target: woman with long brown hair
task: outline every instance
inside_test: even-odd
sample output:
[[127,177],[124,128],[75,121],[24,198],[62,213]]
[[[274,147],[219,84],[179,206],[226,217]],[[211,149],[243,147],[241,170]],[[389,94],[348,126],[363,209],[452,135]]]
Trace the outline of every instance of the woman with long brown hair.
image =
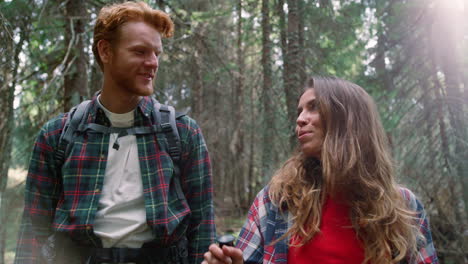
[[369,264],[405,263],[409,264],[438,263],[425,211],[422,205],[411,191],[397,184],[387,139],[374,102],[364,89],[353,83],[333,77],[316,77],[310,79],[299,101],[296,131],[300,149],[276,172],[271,181],[257,196],[249,212],[247,220],[239,236],[236,248],[225,246],[221,249],[215,245],[211,245],[203,263],[272,263]]

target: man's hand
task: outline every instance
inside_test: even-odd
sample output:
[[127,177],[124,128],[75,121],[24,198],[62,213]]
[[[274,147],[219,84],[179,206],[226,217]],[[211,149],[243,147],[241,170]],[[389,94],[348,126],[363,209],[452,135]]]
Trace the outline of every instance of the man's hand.
[[209,251],[204,254],[204,261],[200,264],[242,264],[244,263],[243,259],[243,255],[241,250],[237,248],[228,246],[224,246],[221,248],[215,244],[210,244]]

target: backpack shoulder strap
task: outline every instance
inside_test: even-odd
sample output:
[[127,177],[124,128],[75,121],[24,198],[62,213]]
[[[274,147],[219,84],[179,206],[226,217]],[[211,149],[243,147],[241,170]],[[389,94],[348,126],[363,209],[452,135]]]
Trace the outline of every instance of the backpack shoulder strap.
[[175,115],[175,119],[178,119],[186,115],[187,115],[187,114],[186,110],[185,112],[177,112],[176,110]]
[[177,194],[180,199],[185,197],[182,190],[180,180],[180,170],[181,148],[181,142],[180,138],[179,131],[176,124],[176,118],[179,118],[185,115],[185,114],[176,113],[174,107],[162,104],[159,103],[156,99],[152,98],[154,106],[154,113],[155,122],[160,125],[163,134],[164,134],[168,144],[168,150],[167,150],[173,161],[174,166],[175,178],[175,185]]
[[58,169],[61,168],[65,160],[65,157],[68,157],[71,147],[70,143],[72,142],[76,131],[79,126],[84,120],[87,115],[88,111],[88,106],[91,100],[86,100],[78,105],[73,107],[69,112],[67,117],[59,139],[58,146],[55,153],[56,168]]
[[179,118],[185,115],[185,114],[176,113],[174,107],[167,105],[158,103],[153,97],[154,109],[155,109],[154,114],[156,121],[160,126],[167,140],[168,144],[168,152],[172,159],[177,163],[180,161],[181,149],[181,144],[179,132],[176,123],[176,118]]

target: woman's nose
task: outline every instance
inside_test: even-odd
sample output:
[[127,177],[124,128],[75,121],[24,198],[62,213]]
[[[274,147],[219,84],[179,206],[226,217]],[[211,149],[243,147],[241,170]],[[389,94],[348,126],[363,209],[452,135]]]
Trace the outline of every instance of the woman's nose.
[[296,124],[300,127],[301,127],[307,124],[307,121],[304,115],[302,113],[297,117]]

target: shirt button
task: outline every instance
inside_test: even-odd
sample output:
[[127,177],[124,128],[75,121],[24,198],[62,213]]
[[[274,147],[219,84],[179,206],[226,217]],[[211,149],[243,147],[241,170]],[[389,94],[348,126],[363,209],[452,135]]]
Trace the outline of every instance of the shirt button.
[[100,192],[100,189],[98,188],[94,190],[96,191],[94,192]]
[[100,157],[101,159],[105,159],[105,155],[103,154],[101,154]]
[[87,225],[86,228],[88,230],[92,229],[91,228],[91,225]]

